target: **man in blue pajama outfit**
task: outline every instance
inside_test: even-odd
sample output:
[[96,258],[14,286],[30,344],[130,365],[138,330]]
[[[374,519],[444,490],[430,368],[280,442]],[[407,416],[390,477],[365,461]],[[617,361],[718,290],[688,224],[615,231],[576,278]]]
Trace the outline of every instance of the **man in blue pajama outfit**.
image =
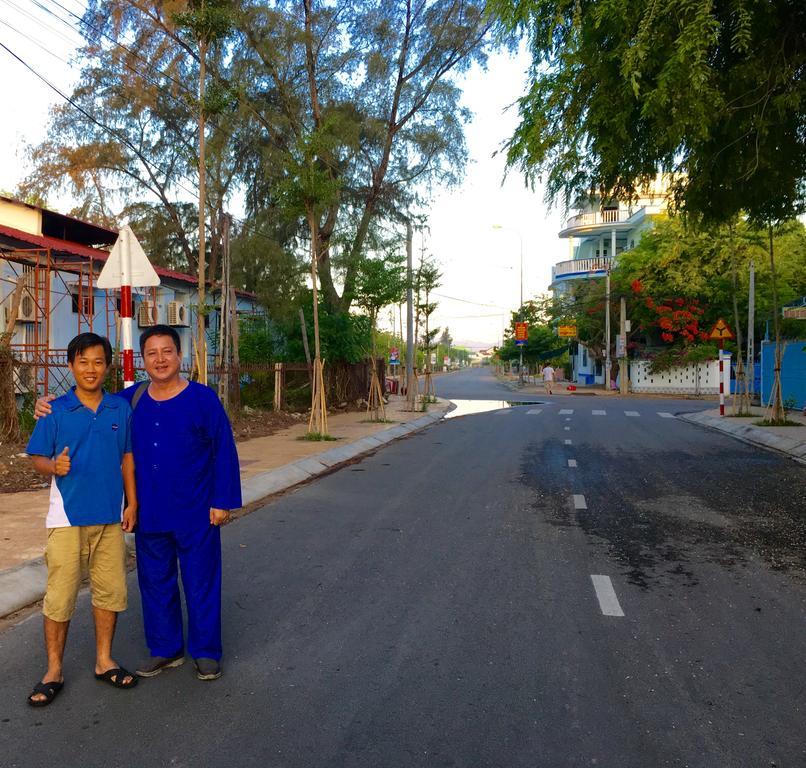
[[[181,569],[188,619],[187,650],[195,660],[197,678],[210,681],[221,676],[221,568],[220,525],[228,519],[230,510],[241,506],[240,472],[237,453],[228,417],[212,389],[180,377],[180,339],[173,327],[157,325],[146,330],[140,337],[140,346],[150,383],[137,384],[117,394],[129,401],[133,410],[131,431],[139,509],[136,537],[138,579],[141,593],[146,641],[152,655],[135,670],[140,677],[151,677],[185,662],[185,654],[177,562]],[[46,405],[36,413],[43,416],[49,410]]]
[[222,652],[221,629],[221,564],[220,525],[227,520],[230,510],[241,506],[240,474],[237,452],[228,418],[213,389],[180,377],[181,360],[178,333],[168,326],[153,326],[141,335],[140,348],[151,383],[138,393],[143,385],[132,386],[120,394],[131,402],[137,394],[132,421],[132,440],[140,513],[136,535],[138,578],[141,594],[146,640],[152,657],[136,669],[139,676],[148,677],[184,662],[184,645],[177,562],[181,569],[188,618],[187,650],[195,660],[198,678],[208,680],[219,677]]

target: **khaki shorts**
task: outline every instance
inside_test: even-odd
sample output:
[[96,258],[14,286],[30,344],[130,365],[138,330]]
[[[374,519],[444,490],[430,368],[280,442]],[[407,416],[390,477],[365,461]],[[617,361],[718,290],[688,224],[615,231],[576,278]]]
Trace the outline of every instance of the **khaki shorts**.
[[102,525],[61,527],[48,529],[45,560],[48,570],[47,589],[43,606],[43,614],[54,621],[65,622],[70,620],[74,611],[78,592],[83,575],[88,571],[89,575],[93,606],[110,611],[119,612],[127,608],[127,592],[125,568],[125,542],[121,524]]

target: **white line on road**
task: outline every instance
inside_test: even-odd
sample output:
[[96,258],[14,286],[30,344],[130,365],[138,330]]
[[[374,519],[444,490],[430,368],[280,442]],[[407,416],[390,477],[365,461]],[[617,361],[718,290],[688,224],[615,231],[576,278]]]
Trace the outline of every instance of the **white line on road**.
[[573,500],[574,508],[577,510],[587,510],[587,506],[585,496],[578,494],[573,494]]
[[658,412],[658,415],[663,418],[675,418],[673,414],[666,412]]
[[570,445],[572,444],[572,440],[570,439],[565,439],[564,442],[565,445]]
[[527,411],[527,415],[536,415],[541,413],[543,409],[531,409]]
[[607,616],[622,617],[625,615],[620,605],[611,580],[607,575],[591,575],[592,582],[599,602],[602,613]]
[[591,415],[598,416],[604,416],[606,415],[606,411],[604,410],[593,410]]
[[565,431],[570,431],[572,427],[566,426],[564,428]]
[[574,410],[572,409],[561,409],[559,412],[560,415],[569,415],[573,414]]
[[577,461],[574,459],[568,459],[568,467],[571,468],[576,468],[577,466]]
[[566,421],[571,421],[571,418],[570,417],[566,417],[565,420]]
[[636,411],[624,411],[625,415],[629,417],[639,417],[640,413]]

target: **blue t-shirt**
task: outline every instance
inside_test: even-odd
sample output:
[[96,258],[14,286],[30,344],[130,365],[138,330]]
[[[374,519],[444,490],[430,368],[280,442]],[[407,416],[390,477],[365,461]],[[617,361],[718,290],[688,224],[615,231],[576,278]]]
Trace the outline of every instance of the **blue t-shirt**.
[[124,454],[132,452],[131,433],[131,409],[127,401],[104,392],[96,412],[81,404],[73,388],[67,393],[51,402],[52,414],[38,420],[26,449],[28,454],[56,458],[67,446],[71,463],[70,472],[64,476],[54,476],[51,484],[50,503],[46,524],[48,528],[110,524],[122,521],[124,494],[121,465]]
[[[190,381],[187,387],[170,399],[163,401],[152,400],[146,388],[134,409],[132,420],[132,438],[138,499],[138,531],[146,533],[184,531],[209,525],[209,508],[236,509],[242,505],[238,455],[228,417],[215,392],[209,387]],[[117,395],[130,402],[139,387],[135,384]]]

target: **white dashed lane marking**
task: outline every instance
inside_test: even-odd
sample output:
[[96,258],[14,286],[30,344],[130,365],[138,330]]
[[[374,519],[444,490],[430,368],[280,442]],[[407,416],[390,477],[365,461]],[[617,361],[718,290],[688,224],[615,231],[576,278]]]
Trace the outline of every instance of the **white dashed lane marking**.
[[591,577],[598,601],[602,612],[604,616],[624,617],[624,613],[620,605],[611,580],[607,575],[591,575]]
[[564,442],[565,445],[570,445],[572,444],[572,440],[568,439],[565,439]]
[[559,412],[560,415],[570,415],[574,413],[574,409],[561,409]]
[[576,468],[577,466],[577,461],[574,459],[568,459],[568,467],[571,468]]
[[572,498],[575,510],[587,510],[587,506],[585,496],[578,494],[574,494]]
[[606,411],[604,410],[593,410],[591,415],[598,416],[604,416],[606,415]]
[[564,428],[565,431],[570,431],[572,427],[566,426]]
[[527,415],[537,415],[541,413],[543,409],[531,409],[527,411]]
[[658,412],[658,415],[663,418],[675,418],[673,414],[666,412]]
[[625,415],[629,417],[639,417],[640,413],[636,411],[624,411]]

